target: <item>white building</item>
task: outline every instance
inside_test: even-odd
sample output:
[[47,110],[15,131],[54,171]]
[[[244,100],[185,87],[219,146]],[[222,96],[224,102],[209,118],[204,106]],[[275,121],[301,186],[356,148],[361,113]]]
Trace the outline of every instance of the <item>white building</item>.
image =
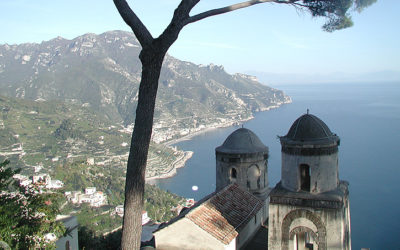
[[50,183],[51,179],[51,177],[47,174],[38,174],[40,175],[36,175],[32,176],[32,184],[43,185],[48,185]]
[[17,180],[18,180],[20,186],[27,186],[31,184],[32,184],[32,180],[31,180],[26,176],[20,174],[16,174],[12,177]]
[[118,205],[115,209],[115,213],[121,217],[123,217],[124,211],[124,206],[122,205]]
[[95,194],[96,190],[96,187],[89,187],[85,188],[85,194],[89,195],[94,194]]
[[104,193],[100,191],[96,191],[96,187],[90,187],[85,189],[85,193],[84,194],[80,191],[72,191],[66,192],[64,193],[68,201],[72,202],[74,204],[78,204],[87,203],[91,206],[94,207],[99,207],[107,204],[107,197]]
[[87,162],[88,165],[94,165],[95,163],[95,162],[94,158],[90,157],[92,158],[87,158],[86,162]]
[[64,185],[64,183],[62,181],[58,180],[51,180],[46,186],[46,188],[51,189],[58,189],[63,187]]
[[58,189],[63,187],[64,185],[64,183],[62,181],[58,180],[52,180],[50,176],[47,174],[39,174],[41,175],[36,175],[32,176],[32,184],[39,185],[45,187],[49,189]]
[[[150,222],[152,218],[148,217],[148,214],[146,210],[145,212],[143,209],[142,214],[142,225],[144,225]],[[123,217],[124,213],[124,206],[122,205],[117,205],[119,206],[115,207],[115,212],[118,216]]]
[[142,225],[148,224],[147,223],[151,220],[149,216],[148,218],[148,215],[147,211],[142,211]]

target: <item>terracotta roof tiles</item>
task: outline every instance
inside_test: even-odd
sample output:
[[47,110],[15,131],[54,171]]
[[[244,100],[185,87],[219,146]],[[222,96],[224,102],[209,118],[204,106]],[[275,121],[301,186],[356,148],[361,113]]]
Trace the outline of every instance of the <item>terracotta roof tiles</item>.
[[236,184],[231,184],[206,200],[201,204],[191,210],[185,217],[189,219],[205,231],[223,243],[228,245],[238,234],[238,233],[248,222],[263,206],[264,202],[241,188]]

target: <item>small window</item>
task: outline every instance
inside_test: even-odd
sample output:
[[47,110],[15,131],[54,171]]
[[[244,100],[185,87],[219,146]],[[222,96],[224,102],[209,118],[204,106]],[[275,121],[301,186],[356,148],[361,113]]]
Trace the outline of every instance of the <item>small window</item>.
[[235,168],[232,168],[231,171],[231,177],[232,179],[236,179],[237,177],[237,172]]
[[266,187],[267,186],[266,181],[267,177],[266,176],[267,169],[264,173],[264,187]]
[[70,242],[68,241],[66,241],[65,245],[65,249],[68,250],[70,250]]
[[305,164],[301,164],[300,167],[300,188],[303,192],[304,191],[310,192],[310,169],[309,165]]

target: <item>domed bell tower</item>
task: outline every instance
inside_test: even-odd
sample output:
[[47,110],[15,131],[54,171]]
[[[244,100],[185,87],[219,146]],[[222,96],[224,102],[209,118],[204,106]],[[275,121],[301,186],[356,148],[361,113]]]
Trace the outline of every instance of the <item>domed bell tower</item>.
[[265,200],[268,194],[268,176],[267,171],[268,147],[263,144],[260,140],[251,130],[244,128],[240,128],[229,135],[222,145],[216,148],[216,191],[220,190],[231,183],[236,183],[241,187],[258,197]]
[[282,148],[282,160],[281,183],[284,188],[293,191],[304,191],[316,194],[334,190],[338,187],[339,182],[338,175],[338,147],[340,143],[340,139],[337,135],[332,133],[325,123],[317,117],[310,114],[306,114],[297,119],[290,128],[286,136],[280,137]]
[[321,119],[308,113],[303,115],[294,122],[285,136],[280,137],[282,159],[281,180],[270,193],[268,249],[351,249],[350,234],[350,215],[348,191],[348,183],[344,181],[339,181],[338,166],[338,147],[340,143],[340,138],[330,130]]

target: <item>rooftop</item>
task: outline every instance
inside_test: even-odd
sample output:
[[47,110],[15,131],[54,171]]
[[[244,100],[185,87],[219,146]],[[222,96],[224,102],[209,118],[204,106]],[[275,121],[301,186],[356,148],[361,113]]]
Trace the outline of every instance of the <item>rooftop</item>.
[[248,129],[244,128],[239,128],[230,134],[221,146],[217,147],[215,151],[222,153],[244,154],[251,153],[268,153],[268,147],[264,145],[254,132]]
[[209,199],[189,213],[187,217],[197,225],[210,234],[225,244],[229,244],[238,234],[242,226],[245,226],[250,219],[262,208],[264,202],[254,196],[248,192],[242,189],[236,184],[231,184],[219,192],[214,195]]
[[165,227],[185,217],[190,220],[203,230],[224,244],[228,244],[238,235],[240,231],[248,222],[263,206],[264,202],[248,192],[242,189],[236,184],[231,184],[217,193],[214,193],[206,197],[195,205],[179,215],[178,217],[170,221]]
[[339,137],[335,134],[333,134],[327,125],[320,119],[318,117],[308,113],[303,115],[296,119],[290,128],[286,136],[280,137],[281,141],[285,143],[295,142],[299,143],[324,144],[333,142],[339,140]]

